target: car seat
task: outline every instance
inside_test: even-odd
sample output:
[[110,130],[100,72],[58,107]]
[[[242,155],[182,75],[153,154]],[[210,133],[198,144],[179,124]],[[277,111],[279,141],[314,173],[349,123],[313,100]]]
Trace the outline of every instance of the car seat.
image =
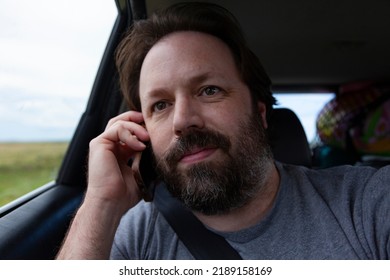
[[269,125],[269,139],[275,160],[288,164],[299,165],[310,167],[312,166],[312,159],[310,147],[303,127],[298,117],[292,110],[285,108],[275,108],[272,113]]

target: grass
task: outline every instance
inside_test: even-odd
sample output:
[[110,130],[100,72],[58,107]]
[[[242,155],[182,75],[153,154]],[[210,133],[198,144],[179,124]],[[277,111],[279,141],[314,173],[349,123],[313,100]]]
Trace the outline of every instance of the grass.
[[25,194],[34,189],[55,179],[63,157],[67,149],[68,143],[56,142],[49,142],[47,143],[0,143],[0,206],[1,206]]

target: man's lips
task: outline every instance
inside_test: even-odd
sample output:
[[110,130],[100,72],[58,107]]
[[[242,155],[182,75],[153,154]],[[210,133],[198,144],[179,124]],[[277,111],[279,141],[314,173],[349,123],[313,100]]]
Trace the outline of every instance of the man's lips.
[[205,147],[201,148],[195,148],[188,151],[181,157],[179,161],[182,163],[194,163],[202,160],[208,157],[215,152],[217,148],[213,147]]

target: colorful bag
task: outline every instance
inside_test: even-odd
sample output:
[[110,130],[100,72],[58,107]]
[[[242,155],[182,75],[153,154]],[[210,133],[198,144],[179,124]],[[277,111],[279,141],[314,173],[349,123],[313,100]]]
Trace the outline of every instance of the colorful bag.
[[331,146],[348,150],[352,149],[361,155],[371,155],[390,156],[390,84],[375,84],[371,82],[365,82],[363,83],[357,83],[341,87],[339,92],[334,99],[328,102],[320,112],[317,118],[317,130],[320,138],[324,144]]

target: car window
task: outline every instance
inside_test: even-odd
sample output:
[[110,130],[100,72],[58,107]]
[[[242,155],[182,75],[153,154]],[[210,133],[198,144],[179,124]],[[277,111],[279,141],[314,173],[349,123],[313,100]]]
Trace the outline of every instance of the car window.
[[289,108],[294,111],[300,120],[304,128],[306,135],[308,139],[309,143],[313,143],[316,139],[317,132],[316,129],[316,122],[317,116],[320,111],[325,105],[328,102],[334,97],[334,93],[275,93],[274,95],[278,102],[276,107],[284,107]]
[[87,102],[97,70],[117,14],[115,1],[77,0],[58,1],[42,0],[21,0],[17,1],[3,0],[0,4],[0,134],[0,206],[37,187],[54,179],[65,151]]

